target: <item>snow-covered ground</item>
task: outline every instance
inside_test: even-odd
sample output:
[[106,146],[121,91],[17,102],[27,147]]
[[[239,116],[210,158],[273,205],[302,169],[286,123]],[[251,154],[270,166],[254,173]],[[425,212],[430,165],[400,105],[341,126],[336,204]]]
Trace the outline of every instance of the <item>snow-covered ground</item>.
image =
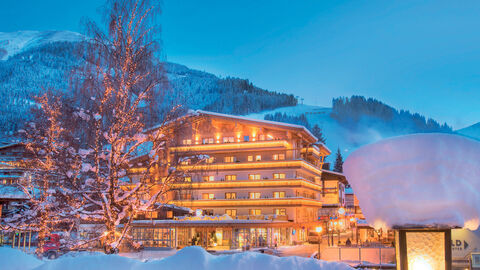
[[0,248],[0,255],[1,269],[10,270],[63,270],[67,269],[72,270],[98,269],[105,270],[151,270],[155,269],[170,270],[241,270],[258,269],[267,270],[271,269],[280,270],[317,270],[321,269],[342,270],[353,269],[346,264],[334,262],[319,261],[315,259],[298,257],[279,257],[252,252],[246,252],[230,255],[215,256],[208,253],[200,247],[188,247],[179,251],[174,255],[160,259],[142,261],[117,255],[107,255],[96,253],[86,253],[81,256],[63,256],[55,260],[39,260],[32,255],[26,254],[19,250],[6,247]]
[[478,227],[480,214],[480,142],[458,135],[431,133],[408,135],[391,138],[372,144],[364,146],[351,154],[344,163],[344,171],[359,201],[363,212],[368,222],[376,227],[409,226],[437,226],[464,227],[474,230]]
[[16,32],[0,32],[0,60],[5,60],[14,55],[21,52],[33,47],[53,42],[64,41],[74,42],[83,40],[84,36],[80,34],[75,32],[65,31],[18,31]]

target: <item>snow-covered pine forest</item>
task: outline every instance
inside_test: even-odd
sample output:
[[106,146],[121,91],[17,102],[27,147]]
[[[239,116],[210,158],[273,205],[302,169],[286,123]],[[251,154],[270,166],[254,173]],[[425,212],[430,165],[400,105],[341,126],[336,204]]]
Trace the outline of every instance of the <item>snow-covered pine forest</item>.
[[[85,61],[75,52],[81,42],[74,38],[68,38],[75,34],[76,38],[78,33],[64,32],[61,39],[54,39],[47,42],[35,42],[25,47],[22,32],[15,33],[0,33],[0,47],[4,58],[0,58],[0,89],[2,93],[0,97],[0,132],[5,135],[21,128],[23,123],[31,119],[30,108],[34,104],[33,97],[51,89],[62,91],[68,96],[69,82],[70,72]],[[164,66],[168,80],[168,90],[165,96],[157,97],[160,102],[156,102],[167,108],[177,104],[182,104],[185,109],[201,109],[232,114],[248,114],[297,104],[297,100],[294,96],[265,90],[255,86],[247,80],[232,77],[220,78],[212,74],[198,70],[194,70],[182,65],[165,61]],[[24,33],[31,40],[35,40],[35,34],[41,36],[46,33],[29,31]],[[14,43],[21,43],[15,47]],[[161,112],[165,108],[159,108]]]

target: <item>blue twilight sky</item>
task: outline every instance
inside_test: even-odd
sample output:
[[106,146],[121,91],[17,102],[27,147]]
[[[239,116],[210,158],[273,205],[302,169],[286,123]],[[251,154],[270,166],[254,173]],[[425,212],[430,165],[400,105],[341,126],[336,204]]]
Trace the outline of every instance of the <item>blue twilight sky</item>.
[[[227,75],[246,78],[262,88],[290,93],[303,97],[307,104],[329,106],[333,97],[357,94],[376,98],[397,108],[407,109],[441,121],[446,121],[455,128],[460,128],[480,121],[480,1],[387,1],[375,1],[261,0],[224,1],[204,0],[163,0],[164,9],[162,17],[164,52],[168,60],[223,76]],[[104,2],[99,0],[66,1],[62,0],[0,0],[0,31],[35,30],[63,30],[82,31],[79,22],[82,16],[97,17],[96,9]]]

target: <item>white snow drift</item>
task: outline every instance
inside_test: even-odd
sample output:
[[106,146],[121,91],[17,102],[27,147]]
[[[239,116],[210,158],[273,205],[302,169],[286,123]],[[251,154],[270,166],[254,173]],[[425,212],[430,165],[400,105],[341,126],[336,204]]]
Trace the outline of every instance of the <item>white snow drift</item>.
[[360,202],[360,206],[368,222],[376,227],[409,226],[453,226],[466,227],[472,230],[478,228],[480,209],[480,142],[456,135],[444,134],[415,134],[387,139],[379,142],[361,147],[350,155],[344,163],[344,172]]
[[26,255],[20,251],[9,248],[0,248],[0,258],[2,261],[2,266],[9,266],[4,269],[43,270],[62,270],[66,269],[73,270],[97,269],[106,270],[155,270],[159,269],[166,270],[246,270],[254,269],[270,270],[319,270],[323,269],[336,270],[349,270],[353,268],[343,263],[320,261],[315,259],[298,257],[278,257],[259,253],[247,252],[231,255],[225,255],[215,256],[208,253],[201,247],[186,247],[172,256],[157,260],[147,261],[145,262],[116,255],[92,254],[86,253],[83,255],[75,257],[69,256],[63,256],[58,259],[52,261],[48,260],[42,261],[38,260],[31,255]]

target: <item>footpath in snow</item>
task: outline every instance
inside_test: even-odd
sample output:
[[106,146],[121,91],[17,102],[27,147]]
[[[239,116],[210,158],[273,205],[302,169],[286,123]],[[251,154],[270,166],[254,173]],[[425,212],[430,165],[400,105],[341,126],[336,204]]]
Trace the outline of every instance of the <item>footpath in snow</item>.
[[92,269],[111,270],[155,270],[159,269],[166,270],[247,270],[251,269],[272,270],[314,270],[325,269],[342,270],[353,269],[346,264],[334,262],[320,261],[315,259],[298,257],[279,257],[258,253],[250,252],[246,252],[230,255],[215,256],[210,254],[200,247],[187,247],[179,251],[174,255],[164,258],[155,260],[143,261],[124,257],[117,255],[108,255],[96,253],[86,253],[75,257],[69,256],[63,256],[55,260],[39,260],[33,255],[27,254],[19,250],[1,246],[0,251],[1,270],[88,270]]

